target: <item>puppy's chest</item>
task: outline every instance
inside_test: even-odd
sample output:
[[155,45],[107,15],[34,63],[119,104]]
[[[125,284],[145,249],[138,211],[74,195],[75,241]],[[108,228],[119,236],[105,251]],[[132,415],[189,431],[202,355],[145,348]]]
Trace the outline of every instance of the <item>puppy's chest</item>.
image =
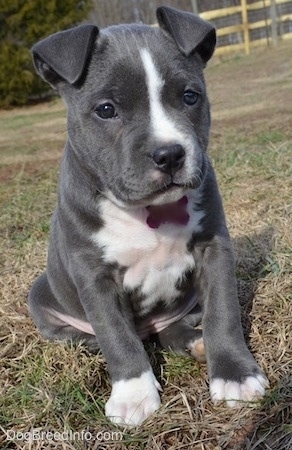
[[192,254],[187,251],[187,244],[195,228],[200,228],[199,222],[202,216],[200,212],[192,213],[190,217],[190,223],[185,227],[167,224],[162,226],[157,230],[150,229],[146,223],[147,212],[143,210],[128,213],[108,201],[104,200],[101,208],[104,225],[98,232],[93,235],[93,240],[103,251],[103,258],[105,262],[118,264],[124,268],[123,288],[129,291],[138,290],[144,299],[141,308],[148,311],[157,300],[163,300],[169,303],[181,294],[177,287],[183,279],[185,274],[195,268],[195,262]]

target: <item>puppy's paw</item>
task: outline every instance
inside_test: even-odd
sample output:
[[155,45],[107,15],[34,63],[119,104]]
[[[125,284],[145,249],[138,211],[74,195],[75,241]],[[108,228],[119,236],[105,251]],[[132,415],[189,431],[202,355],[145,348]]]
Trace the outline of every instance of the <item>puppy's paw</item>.
[[216,404],[224,399],[229,407],[238,407],[243,406],[243,402],[252,402],[257,401],[264,396],[265,390],[269,385],[267,378],[261,374],[246,377],[242,382],[229,381],[219,378],[212,379],[210,383],[210,392],[212,401]]
[[192,357],[194,357],[198,362],[202,363],[206,362],[205,346],[204,343],[202,336],[201,338],[190,341],[187,345],[187,349],[188,349]]
[[152,371],[145,372],[139,377],[126,380],[121,380],[113,383],[112,393],[106,405],[105,410],[106,416],[114,423],[122,426],[126,426],[130,427],[139,425],[146,419],[156,410],[160,407],[161,402],[158,390],[162,390]]

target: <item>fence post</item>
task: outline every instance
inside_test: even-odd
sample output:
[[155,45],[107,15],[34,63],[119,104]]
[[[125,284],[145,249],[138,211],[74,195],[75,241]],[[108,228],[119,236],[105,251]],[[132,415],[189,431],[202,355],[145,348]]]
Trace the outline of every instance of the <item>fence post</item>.
[[194,14],[198,15],[198,11],[197,0],[191,0],[193,12]]
[[270,12],[271,20],[271,32],[272,42],[275,47],[277,44],[277,17],[276,4],[275,0],[271,0]]
[[248,19],[247,4],[246,0],[241,0],[242,18],[243,29],[244,39],[245,52],[248,56],[250,53],[250,45],[249,32]]

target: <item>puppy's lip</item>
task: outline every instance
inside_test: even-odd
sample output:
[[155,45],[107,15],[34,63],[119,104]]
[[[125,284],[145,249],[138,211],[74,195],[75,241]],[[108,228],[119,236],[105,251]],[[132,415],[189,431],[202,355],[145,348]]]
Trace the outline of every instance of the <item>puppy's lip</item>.
[[185,193],[189,188],[189,186],[179,184],[172,182],[166,186],[152,193],[144,202],[145,206],[154,205],[161,205],[178,201]]
[[152,195],[163,193],[167,191],[168,191],[172,190],[176,188],[180,188],[184,186],[183,185],[172,181],[170,182],[161,188],[156,192]]
[[147,196],[138,198],[133,200],[129,199],[125,200],[120,198],[113,193],[109,190],[102,193],[106,198],[118,206],[125,209],[134,209],[138,207],[145,208],[150,205],[161,205],[178,201],[182,197],[191,189],[196,188],[195,183],[191,182],[187,183],[179,183],[172,181],[168,182],[170,183],[165,184],[158,189],[148,194]]

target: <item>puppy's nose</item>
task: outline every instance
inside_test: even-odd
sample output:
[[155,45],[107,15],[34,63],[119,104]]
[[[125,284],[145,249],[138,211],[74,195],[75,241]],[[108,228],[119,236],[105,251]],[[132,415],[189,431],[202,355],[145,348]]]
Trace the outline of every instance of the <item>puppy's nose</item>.
[[163,146],[156,149],[155,150],[152,155],[153,160],[160,171],[173,175],[177,171],[183,166],[185,159],[185,151],[181,144],[174,144],[173,145]]

